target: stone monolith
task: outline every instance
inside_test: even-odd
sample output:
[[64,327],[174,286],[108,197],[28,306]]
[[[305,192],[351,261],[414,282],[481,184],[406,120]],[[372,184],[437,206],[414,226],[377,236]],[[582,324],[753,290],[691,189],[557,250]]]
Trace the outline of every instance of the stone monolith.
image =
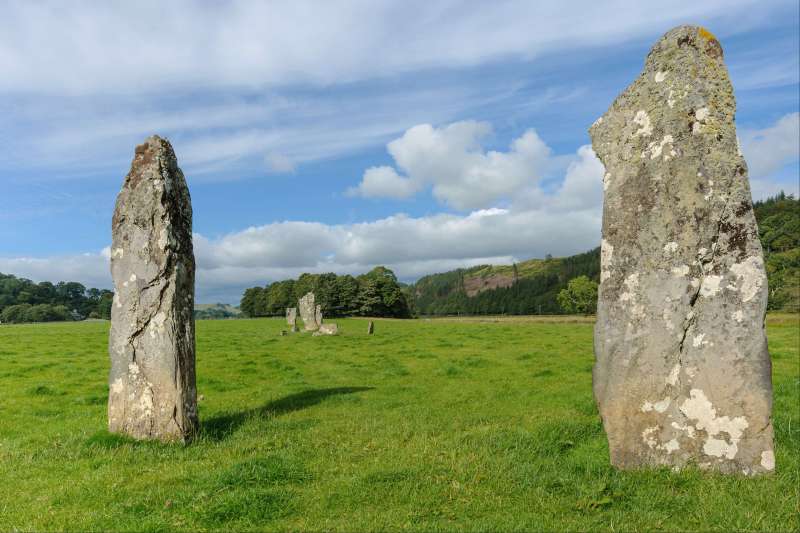
[[333,323],[326,323],[320,325],[317,331],[313,332],[313,336],[332,335],[338,335],[338,328],[337,324]]
[[690,464],[727,473],[756,474],[774,470],[770,361],[764,327],[768,284],[752,205],[745,161],[738,147],[734,121],[735,101],[719,41],[704,28],[684,26],[671,30],[656,43],[646,59],[644,71],[614,102],[608,111],[590,129],[594,150],[605,166],[600,285],[595,340],[594,392],[608,439],[612,464],[621,468],[664,465],[679,468]]
[[297,307],[291,307],[286,309],[286,316],[287,324],[293,328],[294,328],[296,324],[297,314]]
[[315,321],[317,325],[317,327],[320,327],[323,323],[323,318],[321,305],[317,304],[315,310]]
[[154,135],[136,148],[133,161],[117,199],[112,225],[111,268],[115,291],[112,307],[109,346],[111,363],[108,406],[109,430],[139,439],[188,440],[198,427],[195,376],[194,278],[195,268],[192,240],[192,210],[188,187],[169,142]]
[[373,335],[374,331],[374,323],[373,321],[369,321],[368,323],[367,334],[369,335]]
[[304,329],[307,331],[316,331],[319,326],[317,322],[316,313],[315,297],[313,292],[309,292],[300,298],[298,305],[301,318],[304,324]]

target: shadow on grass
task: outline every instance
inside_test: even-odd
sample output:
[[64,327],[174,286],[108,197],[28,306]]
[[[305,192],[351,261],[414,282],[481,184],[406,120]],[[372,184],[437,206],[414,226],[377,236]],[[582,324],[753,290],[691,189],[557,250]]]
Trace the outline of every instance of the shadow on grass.
[[260,407],[233,413],[216,416],[201,422],[200,438],[216,441],[223,440],[229,436],[249,418],[266,418],[278,416],[307,408],[320,403],[331,396],[350,394],[374,389],[372,387],[337,387],[322,389],[313,389],[291,394],[283,398],[269,402]]

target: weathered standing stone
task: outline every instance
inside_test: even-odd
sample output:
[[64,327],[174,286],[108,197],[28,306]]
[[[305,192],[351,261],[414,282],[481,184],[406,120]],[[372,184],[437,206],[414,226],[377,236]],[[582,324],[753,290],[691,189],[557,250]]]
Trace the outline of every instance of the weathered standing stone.
[[374,331],[374,323],[373,321],[369,321],[368,323],[367,334],[369,335],[373,335]]
[[286,314],[287,324],[293,328],[296,326],[297,312],[297,307],[291,307],[286,309]]
[[315,321],[318,327],[322,325],[323,324],[323,320],[322,311],[321,305],[316,305],[315,312]]
[[112,306],[109,348],[111,362],[108,410],[109,431],[123,433],[139,439],[187,440],[198,426],[195,378],[194,287],[195,265],[192,241],[192,212],[189,191],[171,146],[166,140],[153,136],[136,148],[132,165],[117,199],[112,226],[111,269],[116,292]]
[[670,30],[650,51],[643,73],[590,129],[594,150],[605,165],[601,280],[595,338],[594,391],[609,442],[612,464],[625,469],[658,464],[679,467],[690,464],[725,472],[759,473],[774,470],[770,363],[764,327],[767,287],[762,252],[752,208],[746,164],[738,148],[734,122],[735,102],[719,42],[704,28],[685,26]]
[[338,335],[338,328],[337,324],[333,323],[326,323],[320,325],[318,330],[312,334],[314,336],[329,335]]
[[304,329],[307,331],[316,331],[319,327],[317,322],[316,315],[315,297],[313,292],[310,292],[299,299],[299,311],[304,324]]

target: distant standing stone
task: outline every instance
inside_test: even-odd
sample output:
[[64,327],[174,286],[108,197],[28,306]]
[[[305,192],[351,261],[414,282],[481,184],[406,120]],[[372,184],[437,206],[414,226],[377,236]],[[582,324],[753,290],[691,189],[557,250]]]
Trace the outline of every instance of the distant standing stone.
[[192,210],[188,187],[169,142],[154,135],[136,148],[132,165],[117,199],[112,225],[111,270],[116,293],[112,305],[109,350],[111,361],[108,413],[110,431],[129,435],[138,439],[187,440],[196,430],[198,423],[195,377],[195,328],[193,315],[195,263],[192,240]]
[[323,320],[322,311],[321,305],[316,305],[315,314],[315,321],[318,327],[322,325],[323,324]]
[[313,292],[308,293],[299,299],[299,311],[304,324],[304,329],[307,331],[315,331],[318,329],[318,325],[316,315],[315,297]]
[[330,335],[338,335],[338,328],[337,324],[333,323],[326,323],[321,325],[320,325],[319,329],[314,333],[313,332],[313,336]]
[[374,331],[374,323],[373,321],[369,321],[368,323],[367,334],[369,335],[373,335]]
[[609,442],[612,464],[621,468],[666,465],[679,468],[690,464],[723,472],[760,473],[774,470],[771,375],[764,325],[767,296],[766,274],[752,205],[745,161],[738,147],[734,122],[735,100],[719,42],[704,28],[684,26],[671,30],[657,42],[647,57],[644,71],[590,129],[594,150],[606,167],[601,259],[601,279],[595,337],[594,391]]
[[294,328],[296,324],[297,314],[297,307],[291,307],[286,309],[286,317],[287,323],[290,327]]

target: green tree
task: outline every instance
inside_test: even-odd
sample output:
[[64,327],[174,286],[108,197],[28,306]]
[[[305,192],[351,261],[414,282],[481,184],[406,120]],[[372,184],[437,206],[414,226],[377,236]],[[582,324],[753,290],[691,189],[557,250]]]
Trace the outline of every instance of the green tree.
[[591,314],[596,312],[598,292],[598,284],[586,276],[579,276],[569,281],[567,288],[560,291],[557,298],[559,304],[564,312],[568,314]]

